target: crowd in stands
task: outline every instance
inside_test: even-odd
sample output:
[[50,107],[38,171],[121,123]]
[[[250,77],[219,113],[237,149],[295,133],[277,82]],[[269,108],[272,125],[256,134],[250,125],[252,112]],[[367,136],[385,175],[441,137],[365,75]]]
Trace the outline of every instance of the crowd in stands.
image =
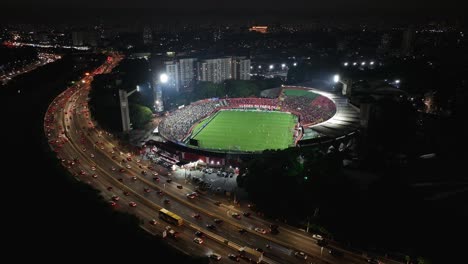
[[176,141],[182,141],[187,135],[192,127],[200,120],[206,117],[217,110],[229,108],[259,108],[272,110],[277,109],[294,113],[300,117],[300,121],[302,125],[313,125],[324,121],[332,117],[336,111],[336,106],[331,100],[323,96],[312,98],[304,96],[284,96],[283,100],[263,98],[231,98],[215,100],[208,99],[199,101],[174,111],[161,122],[159,126],[159,130],[162,135]]
[[160,123],[159,127],[159,131],[165,136],[175,140],[180,141],[184,138],[191,128],[196,122],[212,113],[216,109],[220,106],[218,101],[204,100],[184,107],[173,112]]
[[314,99],[308,97],[302,96],[287,96],[281,103],[281,109],[284,111],[289,111],[299,115],[301,124],[306,125],[311,125],[319,123],[329,119],[336,113],[336,107],[334,103],[328,98],[323,96],[319,96]]

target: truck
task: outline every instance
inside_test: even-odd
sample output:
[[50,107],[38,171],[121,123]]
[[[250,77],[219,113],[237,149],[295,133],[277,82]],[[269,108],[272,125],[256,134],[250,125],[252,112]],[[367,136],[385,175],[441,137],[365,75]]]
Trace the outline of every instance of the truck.
[[253,249],[249,247],[245,246],[240,248],[239,247],[238,253],[239,251],[239,257],[251,263],[261,263],[261,262],[263,259],[263,252],[260,252]]

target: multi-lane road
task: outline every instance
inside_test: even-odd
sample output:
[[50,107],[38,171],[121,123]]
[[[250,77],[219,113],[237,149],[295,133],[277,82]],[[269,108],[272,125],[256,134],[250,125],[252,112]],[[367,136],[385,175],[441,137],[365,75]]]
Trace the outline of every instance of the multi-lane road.
[[[169,224],[158,218],[158,211],[163,207],[185,219],[181,227],[172,226],[179,234],[178,238],[166,237],[167,242],[180,250],[192,255],[206,256],[214,252],[222,256],[221,262],[233,262],[226,256],[237,253],[238,248],[243,246],[264,251],[263,262],[268,263],[367,263],[369,258],[331,246],[325,248],[317,245],[317,239],[302,231],[279,223],[279,234],[259,232],[258,228],[269,231],[272,222],[253,214],[247,218],[241,209],[225,203],[219,204],[211,195],[201,195],[190,200],[186,194],[194,192],[193,185],[175,181],[168,170],[156,164],[152,164],[126,151],[113,136],[97,127],[90,115],[87,102],[90,84],[95,74],[108,73],[123,59],[119,54],[110,54],[108,59],[103,65],[61,94],[51,103],[44,119],[44,128],[51,147],[57,154],[58,159],[79,181],[83,181],[101,191],[103,197],[109,200],[109,205],[116,209],[134,214],[143,220],[141,227],[159,237]],[[193,241],[197,230],[205,234],[202,245]],[[330,248],[342,252],[343,256],[335,256],[329,253]],[[307,256],[307,260],[296,256],[295,252],[304,252]],[[239,213],[240,219],[233,217],[232,213]],[[215,223],[213,219],[220,219],[222,223]],[[214,229],[208,228],[208,225],[215,225]],[[133,202],[137,205],[133,207],[129,204]]]

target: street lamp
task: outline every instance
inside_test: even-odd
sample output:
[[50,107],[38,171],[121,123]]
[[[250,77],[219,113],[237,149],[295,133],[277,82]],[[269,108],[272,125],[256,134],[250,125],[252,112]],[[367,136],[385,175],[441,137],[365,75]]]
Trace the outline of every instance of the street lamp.
[[169,78],[167,74],[163,73],[160,75],[160,82],[163,83],[167,83]]
[[284,69],[286,66],[286,64],[282,63],[284,64],[281,64],[282,69]]
[[297,62],[295,62],[294,61],[293,66],[297,66]]
[[274,69],[274,65],[269,65],[269,69],[272,70]]
[[342,90],[342,94],[345,95],[348,93],[348,83],[343,80],[342,81],[339,74],[335,74],[333,77],[334,84],[335,83],[341,83],[343,86]]
[[349,63],[348,62],[344,62],[343,64],[345,67],[348,66]]

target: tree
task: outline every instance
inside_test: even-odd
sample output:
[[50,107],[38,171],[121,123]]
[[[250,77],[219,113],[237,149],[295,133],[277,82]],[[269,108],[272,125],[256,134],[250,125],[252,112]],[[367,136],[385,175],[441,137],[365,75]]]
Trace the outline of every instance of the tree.
[[133,126],[133,128],[141,128],[145,126],[149,121],[151,121],[152,116],[152,112],[151,109],[145,106],[140,105],[136,104],[132,104],[131,106],[130,104],[130,119]]

